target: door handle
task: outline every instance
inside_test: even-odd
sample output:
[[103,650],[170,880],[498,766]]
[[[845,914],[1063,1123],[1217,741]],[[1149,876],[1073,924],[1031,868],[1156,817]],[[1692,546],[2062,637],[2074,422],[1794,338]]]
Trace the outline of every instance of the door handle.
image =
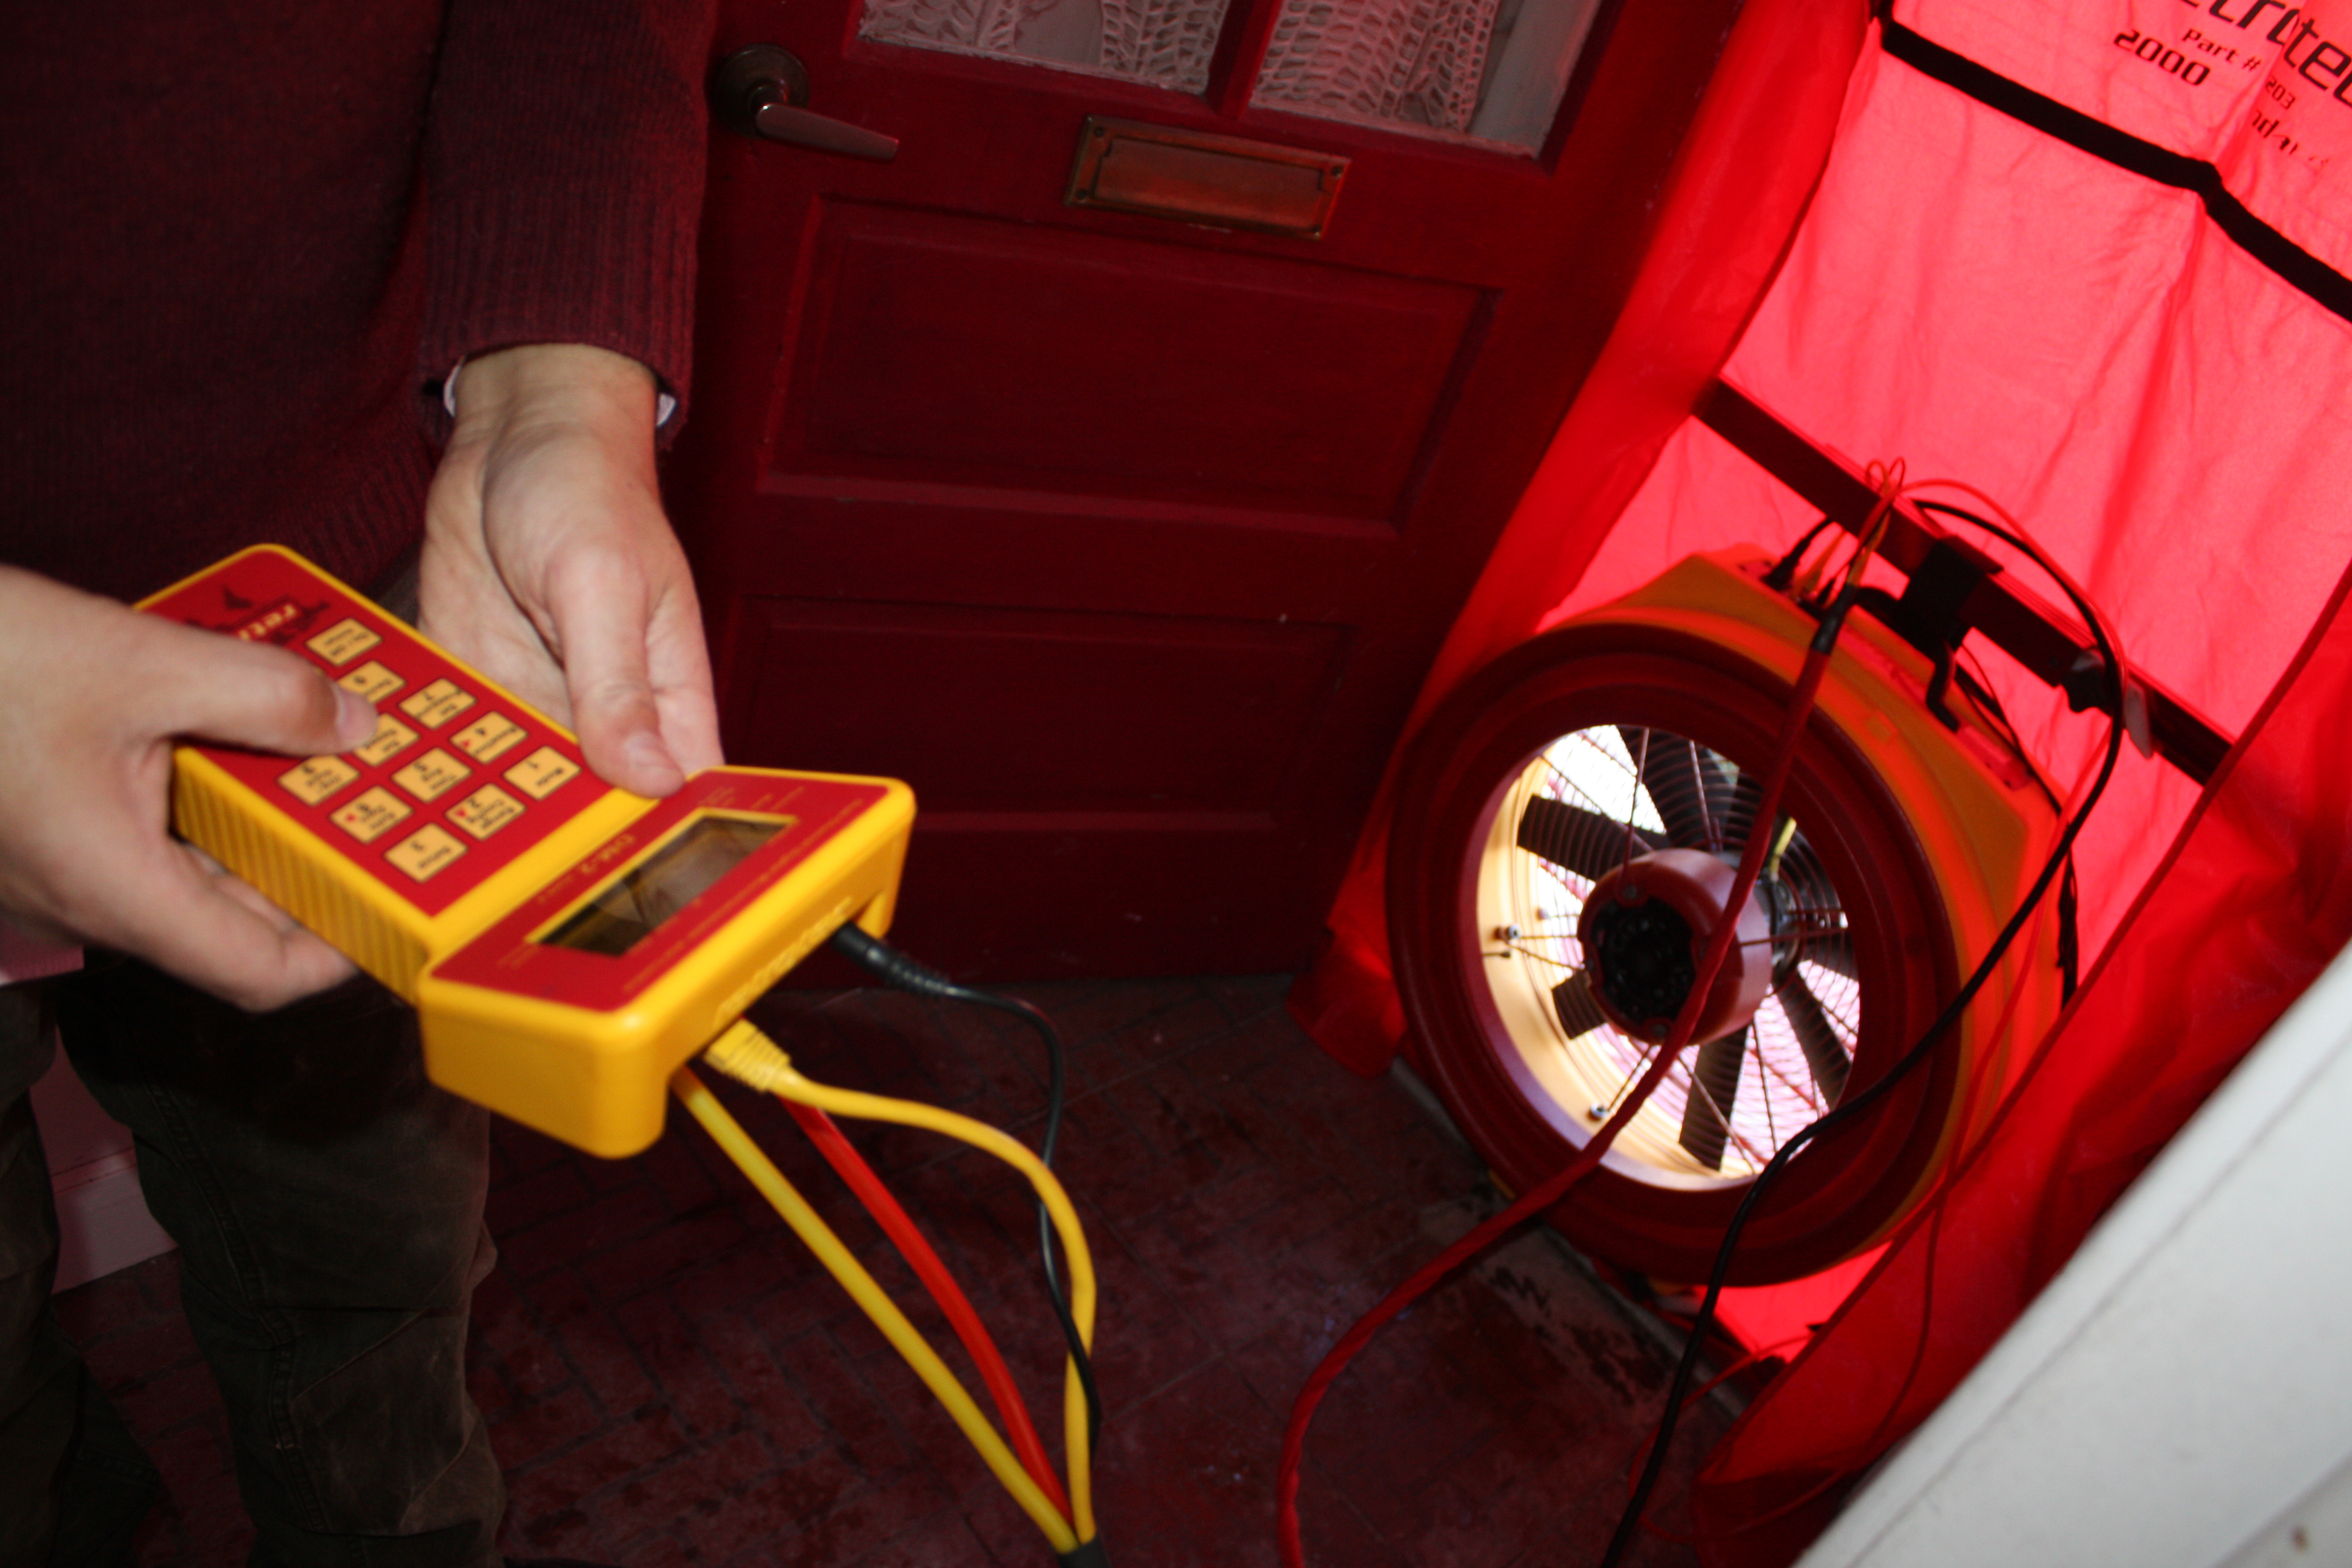
[[712,108],[723,125],[745,136],[877,162],[894,161],[899,146],[898,139],[806,110],[810,90],[809,74],[798,58],[778,46],[758,43],[737,51],[719,63],[709,84]]

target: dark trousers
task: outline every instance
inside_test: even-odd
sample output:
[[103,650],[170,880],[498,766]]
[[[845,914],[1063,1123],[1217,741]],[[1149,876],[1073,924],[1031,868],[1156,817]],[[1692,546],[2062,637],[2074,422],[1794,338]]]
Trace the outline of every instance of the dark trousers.
[[[487,1166],[487,1114],[432,1087],[423,1076],[412,1014],[367,980],[268,1016],[247,1016],[132,962],[103,962],[80,976],[45,987],[74,1067],[101,1105],[135,1132],[140,1177],[151,1210],[181,1247],[181,1294],[191,1329],[222,1390],[243,1499],[259,1533],[250,1562],[271,1568],[474,1568],[493,1563],[504,1486],[464,1380],[467,1302],[496,1256],[480,1220]],[[117,1568],[156,1488],[153,1472],[62,1338],[47,1306],[57,1237],[47,1173],[24,1093],[47,1062],[47,1033],[35,987],[0,990],[0,1564]]]

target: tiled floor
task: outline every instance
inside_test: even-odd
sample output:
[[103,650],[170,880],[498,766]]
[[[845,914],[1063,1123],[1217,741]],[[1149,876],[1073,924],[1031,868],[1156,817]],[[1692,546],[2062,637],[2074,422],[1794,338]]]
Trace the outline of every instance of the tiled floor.
[[[727,1163],[684,1119],[646,1156],[608,1163],[502,1124],[489,1212],[503,1259],[475,1304],[474,1386],[512,1481],[507,1550],[635,1564],[1047,1565],[1052,1554],[892,1352]],[[1055,1015],[1072,1044],[1072,1094],[1060,1170],[1081,1207],[1104,1284],[1097,1364],[1109,1416],[1097,1466],[1104,1542],[1118,1568],[1273,1564],[1273,1478],[1285,1416],[1304,1375],[1360,1311],[1496,1202],[1475,1163],[1396,1082],[1355,1079],[1313,1049],[1282,1012],[1280,978],[1076,983],[1019,988]],[[1309,1562],[1320,1568],[1568,1568],[1598,1561],[1664,1389],[1666,1358],[1639,1319],[1543,1235],[1522,1235],[1386,1330],[1327,1398],[1310,1437],[1302,1501]],[[66,1322],[165,1470],[169,1495],[142,1534],[143,1563],[226,1568],[246,1551],[216,1396],[178,1317],[171,1255],[60,1297]],[[939,1102],[1035,1137],[1045,1070],[1034,1036],[1003,1016],[866,992],[772,1000],[763,1021],[811,1078]],[[851,1132],[929,1232],[992,1328],[1058,1453],[1057,1338],[1034,1276],[1034,1214],[1017,1179],[986,1158],[926,1135],[862,1123]],[[723,1096],[944,1352],[954,1342],[904,1268],[779,1109],[729,1089]],[[1681,1486],[1724,1417],[1705,1403],[1685,1423],[1658,1519],[1678,1523]],[[1693,1563],[1688,1547],[1655,1537],[1634,1555],[1648,1565]]]

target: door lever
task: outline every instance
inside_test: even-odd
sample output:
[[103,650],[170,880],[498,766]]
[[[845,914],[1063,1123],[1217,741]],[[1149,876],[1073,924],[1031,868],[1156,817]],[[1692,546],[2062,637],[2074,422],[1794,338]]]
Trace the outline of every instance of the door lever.
[[724,126],[745,136],[878,162],[894,161],[899,146],[898,139],[811,111],[805,108],[811,89],[807,70],[797,58],[777,45],[759,44],[741,48],[719,63],[713,75],[709,93],[713,110]]

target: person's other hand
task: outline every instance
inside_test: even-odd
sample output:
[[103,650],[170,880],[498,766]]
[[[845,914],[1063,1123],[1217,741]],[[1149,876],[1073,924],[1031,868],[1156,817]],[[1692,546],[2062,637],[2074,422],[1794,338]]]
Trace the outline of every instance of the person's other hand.
[[364,743],[377,725],[373,708],[294,654],[151,617],[26,573],[0,566],[0,913],[40,941],[98,944],[139,955],[193,984],[251,1010],[268,1010],[341,982],[353,972],[348,961],[200,851],[169,836],[173,738],[194,737],[299,756],[341,752]]
[[623,356],[583,344],[537,344],[509,349],[467,362],[457,383],[457,427],[429,491],[420,585],[423,629],[435,639],[577,732],[589,765],[610,783],[647,796],[672,793],[688,774],[721,761],[708,658],[693,581],[660,505],[654,468],[655,380],[645,367]]

